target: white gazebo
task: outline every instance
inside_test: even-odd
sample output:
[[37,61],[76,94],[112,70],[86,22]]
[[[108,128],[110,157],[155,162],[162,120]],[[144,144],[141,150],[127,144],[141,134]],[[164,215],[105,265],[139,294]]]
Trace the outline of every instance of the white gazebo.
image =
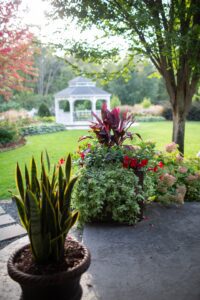
[[[106,102],[109,110],[110,108],[110,100],[111,94],[105,91],[100,88],[96,87],[96,83],[87,78],[77,77],[70,81],[69,82],[69,87],[55,94],[55,110],[56,122],[61,124],[73,126],[80,125],[89,125],[89,121],[94,120],[91,113],[92,111],[98,115],[100,114],[100,109],[97,109],[97,105],[99,107],[100,102]],[[87,108],[76,109],[76,100],[79,104],[85,101],[89,104],[90,108],[86,109]]]

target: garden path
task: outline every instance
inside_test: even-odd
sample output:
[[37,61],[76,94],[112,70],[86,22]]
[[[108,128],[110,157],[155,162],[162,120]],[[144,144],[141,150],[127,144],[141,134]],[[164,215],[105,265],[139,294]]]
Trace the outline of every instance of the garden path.
[[26,234],[26,232],[22,226],[16,223],[16,221],[8,214],[6,214],[6,213],[2,207],[0,205],[0,242],[3,242],[10,239],[22,236]]

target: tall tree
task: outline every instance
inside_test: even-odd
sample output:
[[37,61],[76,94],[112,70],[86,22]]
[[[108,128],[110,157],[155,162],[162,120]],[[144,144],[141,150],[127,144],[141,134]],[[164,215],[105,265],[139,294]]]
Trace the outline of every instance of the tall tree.
[[28,88],[24,86],[24,81],[30,81],[33,77],[37,75],[36,70],[33,65],[34,63],[34,58],[33,35],[29,32],[27,28],[19,29],[18,25],[16,21],[16,17],[18,6],[21,2],[18,0],[9,1],[0,0],[0,95],[3,95],[4,99],[7,100],[12,96],[13,90],[21,91]]
[[50,0],[55,8],[55,13],[62,17],[71,15],[74,19],[78,19],[83,26],[88,26],[95,24],[106,32],[107,35],[116,35],[123,36],[129,43],[129,53],[138,52],[143,54],[150,58],[152,62],[164,79],[173,111],[173,129],[172,140],[179,144],[180,151],[184,154],[184,144],[185,124],[186,116],[198,83],[200,76],[200,9],[199,0],[105,0],[100,0],[96,1],[90,0]]

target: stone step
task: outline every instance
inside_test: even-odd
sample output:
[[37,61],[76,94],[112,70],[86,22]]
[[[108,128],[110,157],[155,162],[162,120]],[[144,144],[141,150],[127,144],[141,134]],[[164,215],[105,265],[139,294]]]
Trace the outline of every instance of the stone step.
[[0,226],[12,223],[15,223],[15,221],[11,216],[7,214],[2,214],[4,215],[0,215]]
[[1,206],[0,207],[0,215],[3,214],[5,214],[5,212]]
[[16,225],[12,225],[2,228],[0,228],[0,241],[2,241],[10,239],[16,237],[26,234],[26,233],[25,229],[21,226],[17,224]]

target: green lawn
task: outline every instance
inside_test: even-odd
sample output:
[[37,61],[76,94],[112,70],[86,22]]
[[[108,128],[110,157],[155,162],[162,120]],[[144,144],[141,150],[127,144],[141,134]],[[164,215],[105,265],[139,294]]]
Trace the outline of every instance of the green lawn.
[[[53,134],[48,134],[28,137],[26,145],[18,149],[0,153],[0,199],[5,199],[10,197],[8,191],[9,189],[14,190],[15,186],[14,176],[16,163],[17,161],[22,167],[26,162],[28,165],[32,154],[39,160],[41,151],[46,148],[48,151],[52,162],[57,162],[61,157],[66,155],[69,152],[74,152],[77,148],[78,144],[77,141],[80,136],[86,134],[88,131],[80,130],[70,130],[72,131],[61,132]],[[156,142],[158,149],[163,149],[163,146],[171,141],[172,123],[170,122],[154,122],[150,123],[142,123],[133,129],[133,131],[140,133],[144,140],[152,140]],[[187,156],[196,156],[197,152],[200,151],[200,122],[188,122],[186,128],[186,137],[185,152]]]

